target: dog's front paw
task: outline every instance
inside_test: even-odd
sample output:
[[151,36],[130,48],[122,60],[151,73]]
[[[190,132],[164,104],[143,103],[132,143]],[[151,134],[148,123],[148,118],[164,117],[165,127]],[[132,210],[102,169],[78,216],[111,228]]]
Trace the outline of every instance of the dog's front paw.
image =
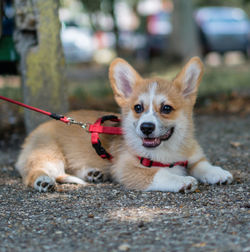
[[179,186],[178,191],[179,192],[183,193],[187,193],[192,192],[196,190],[198,185],[198,181],[193,177],[189,176],[185,176],[185,178],[183,175],[180,185],[177,186]]
[[231,173],[221,168],[221,167],[209,165],[209,167],[203,167],[196,171],[194,175],[197,179],[203,183],[214,184],[228,184],[232,183],[233,179],[233,177]]
[[88,182],[96,183],[100,183],[105,181],[104,175],[101,171],[95,169],[88,171],[88,172],[85,177],[84,180]]
[[181,176],[170,173],[169,171],[164,169],[160,169],[155,175],[152,182],[146,189],[146,191],[163,191],[176,192],[187,193],[192,192],[196,190],[198,185],[198,181],[193,177],[189,176]]
[[48,176],[44,175],[43,176],[39,176],[35,181],[34,184],[34,188],[40,192],[43,192],[54,191],[55,187],[55,180],[52,178]]

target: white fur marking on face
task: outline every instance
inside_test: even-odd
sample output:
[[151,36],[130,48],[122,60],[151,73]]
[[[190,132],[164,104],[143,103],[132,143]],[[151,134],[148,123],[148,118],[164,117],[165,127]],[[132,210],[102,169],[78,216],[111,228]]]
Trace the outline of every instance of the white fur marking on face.
[[139,96],[139,100],[145,105],[148,105],[149,109],[140,117],[137,128],[137,132],[139,135],[142,134],[140,129],[140,125],[143,123],[148,122],[154,123],[156,127],[155,133],[157,132],[158,128],[158,121],[155,114],[154,107],[154,101],[156,98],[156,92],[157,84],[158,83],[154,82],[150,84],[150,85],[147,93],[143,93],[143,94]]
[[150,102],[149,107],[149,113],[153,114],[154,113],[153,108],[153,104],[154,98],[156,94],[157,83],[155,82],[151,84],[149,88],[149,104]]
[[151,122],[156,123],[156,119],[154,113],[154,105],[153,107],[155,96],[156,98],[156,92],[157,84],[158,83],[154,82],[149,86],[149,89],[147,93],[143,93],[143,94],[139,96],[139,100],[143,102],[145,104],[149,106],[148,112],[147,110],[146,113],[141,116],[139,124],[143,123],[144,122]]
[[119,91],[127,98],[131,95],[132,91],[132,86],[134,85],[135,81],[135,77],[129,66],[125,64],[121,63],[117,63],[117,64],[114,68],[114,78],[116,82],[116,85]]
[[189,95],[191,93],[195,90],[196,84],[198,80],[199,76],[201,72],[201,70],[199,66],[195,63],[190,64],[186,70],[184,80],[185,88],[183,94],[185,96]]

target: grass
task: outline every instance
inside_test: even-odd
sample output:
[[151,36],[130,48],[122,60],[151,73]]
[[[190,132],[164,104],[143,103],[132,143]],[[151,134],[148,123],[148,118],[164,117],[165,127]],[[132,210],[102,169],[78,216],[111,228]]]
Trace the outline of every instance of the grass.
[[[239,92],[250,95],[250,62],[236,66],[229,66],[211,67],[205,66],[205,73],[199,89],[199,100],[203,100],[208,98],[218,100],[221,95],[228,96],[234,92]],[[105,110],[115,110],[117,109],[109,83],[107,77],[102,78],[98,77],[88,81],[83,85],[82,80],[76,81],[69,81],[68,84],[69,97],[71,106],[71,109],[76,109],[83,108]],[[21,96],[20,85],[13,86],[8,83],[0,86],[0,94],[14,99],[21,100]],[[159,76],[172,80],[181,69],[180,65],[168,67],[167,71],[161,70],[157,71],[150,70],[147,76]]]
[[249,65],[230,67],[208,68],[205,73],[204,76],[202,83],[200,87],[200,95],[203,96],[208,96],[222,94],[222,93],[226,94],[243,90],[247,90],[250,91],[250,65],[248,64]]
[[[199,96],[204,97],[208,97],[217,96],[223,94],[229,94],[233,92],[242,91],[248,90],[250,93],[250,63],[248,62],[247,64],[236,66],[229,66],[211,67],[205,66],[205,70],[203,78],[201,84],[199,88]],[[177,75],[181,68],[180,66],[175,66],[165,72],[161,72],[157,74],[164,78],[173,79]]]
[[[250,95],[250,63],[248,62],[247,64],[236,66],[230,66],[210,67],[206,66],[204,75],[199,90],[199,104],[202,105],[203,103],[202,101],[206,99],[218,100],[222,95],[230,97],[231,93],[241,93]],[[112,104],[112,108],[114,100],[113,101],[112,91],[110,87],[107,79],[103,80],[99,79],[100,80],[96,79],[89,82],[88,85],[84,85],[75,83],[70,83],[70,94],[75,97],[79,100],[84,101],[84,106],[89,107],[89,104],[95,108],[99,109],[106,106]],[[173,79],[181,69],[181,65],[169,67],[167,71],[152,72],[147,75],[148,77],[153,76],[159,76],[163,78],[169,79]]]
[[19,100],[20,102],[21,98],[21,88],[19,87],[13,87],[5,86],[0,88],[0,93],[1,95],[15,100]]

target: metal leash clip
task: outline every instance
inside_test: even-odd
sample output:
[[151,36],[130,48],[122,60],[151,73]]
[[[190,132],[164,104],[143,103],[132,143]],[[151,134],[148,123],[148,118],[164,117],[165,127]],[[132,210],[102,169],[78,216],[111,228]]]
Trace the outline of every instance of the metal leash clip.
[[70,125],[73,124],[78,125],[82,128],[88,132],[89,132],[89,126],[92,124],[88,123],[85,123],[79,122],[75,120],[72,118],[68,117],[67,119],[69,120],[68,124]]

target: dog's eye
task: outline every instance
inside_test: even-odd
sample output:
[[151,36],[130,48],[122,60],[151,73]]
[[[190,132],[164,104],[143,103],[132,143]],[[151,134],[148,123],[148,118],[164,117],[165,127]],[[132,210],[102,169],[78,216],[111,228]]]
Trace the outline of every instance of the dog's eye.
[[142,113],[144,110],[143,105],[139,104],[136,104],[134,107],[135,112],[138,113]]
[[161,113],[166,114],[168,114],[172,112],[173,108],[169,105],[163,105],[161,108]]

